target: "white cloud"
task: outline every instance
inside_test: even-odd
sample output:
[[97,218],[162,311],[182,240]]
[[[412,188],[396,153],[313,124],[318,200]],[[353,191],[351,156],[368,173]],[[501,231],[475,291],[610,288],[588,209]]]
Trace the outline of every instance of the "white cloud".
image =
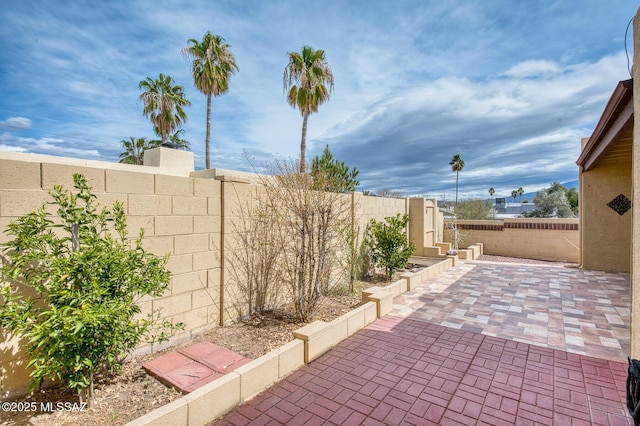
[[10,117],[4,121],[0,121],[0,128],[7,128],[10,130],[29,130],[32,126],[32,122],[30,119],[23,117]]
[[558,73],[561,71],[559,65],[553,61],[545,60],[526,60],[515,65],[505,72],[504,75],[510,77],[522,78],[539,77],[547,77]]

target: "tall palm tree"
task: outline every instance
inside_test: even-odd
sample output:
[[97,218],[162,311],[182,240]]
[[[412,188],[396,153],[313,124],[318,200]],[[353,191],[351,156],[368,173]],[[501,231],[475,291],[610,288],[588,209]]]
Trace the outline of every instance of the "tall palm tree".
[[283,89],[287,94],[287,101],[292,107],[300,110],[303,118],[302,133],[300,151],[300,173],[304,173],[306,169],[306,137],[308,117],[313,113],[317,112],[319,106],[329,100],[334,87],[334,83],[332,71],[326,59],[324,50],[316,50],[312,47],[304,45],[301,52],[288,52],[289,62],[284,71],[283,78]]
[[455,154],[452,158],[449,164],[451,167],[452,165],[451,170],[455,172],[456,172],[456,194],[454,211],[455,213],[455,207],[457,207],[458,197],[458,184],[459,172],[463,169],[465,164],[459,154]]
[[149,77],[139,83],[139,88],[145,91],[140,95],[139,99],[144,105],[143,113],[145,117],[149,117],[155,131],[162,139],[162,143],[167,143],[170,134],[181,126],[187,120],[187,116],[184,111],[183,107],[192,105],[184,96],[184,88],[180,85],[176,85],[172,77],[160,73],[158,78],[154,80]]
[[515,203],[518,193],[518,191],[517,190],[513,190],[511,193],[511,195]]
[[205,141],[206,155],[206,169],[210,169],[210,145],[211,123],[211,99],[212,95],[217,97],[229,91],[229,79],[239,69],[230,45],[226,43],[224,38],[207,31],[201,41],[194,39],[189,39],[182,51],[184,57],[192,60],[192,73],[195,87],[207,97],[206,137]]
[[146,138],[137,138],[131,137],[127,140],[121,140],[121,145],[124,150],[119,156],[119,162],[122,163],[128,164],[143,165],[143,159],[144,151],[152,147],[149,142]]
[[524,191],[522,187],[521,187],[519,188],[518,188],[517,192],[519,196],[520,200],[521,203],[522,201],[522,196],[524,193]]
[[491,210],[494,217],[495,219],[495,211],[493,203],[493,198],[492,198],[495,193],[495,189],[492,187],[490,187],[488,191],[490,195],[490,198]]

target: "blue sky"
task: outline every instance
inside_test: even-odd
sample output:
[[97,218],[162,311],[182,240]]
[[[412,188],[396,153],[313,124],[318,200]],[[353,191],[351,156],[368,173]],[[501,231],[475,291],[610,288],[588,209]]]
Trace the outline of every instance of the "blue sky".
[[[308,159],[320,153],[328,143],[335,156],[360,170],[361,190],[395,189],[411,195],[453,198],[456,177],[448,164],[453,154],[460,154],[466,164],[460,175],[461,197],[487,196],[488,187],[495,187],[497,196],[507,196],[519,186],[528,192],[546,187],[551,182],[576,180],[581,137],[589,136],[617,82],[629,78],[624,42],[626,26],[639,6],[630,0],[479,0],[437,1],[327,0],[320,2],[252,0],[240,1],[57,1],[5,0],[0,18],[0,150],[65,156],[116,162],[121,151],[120,141],[131,136],[155,138],[150,123],[141,113],[139,81],[163,72],[185,87],[186,96],[192,103],[184,129],[195,156],[197,169],[204,168],[206,97],[194,89],[189,64],[180,54],[189,38],[201,39],[206,30],[223,36],[232,47],[240,70],[232,79],[228,93],[212,101],[212,167],[247,170],[268,160],[298,157],[302,120],[299,111],[290,108],[283,95],[282,76],[289,51],[299,51],[304,44],[325,50],[336,81],[333,99],[308,119]],[[632,56],[632,33],[630,28],[626,45]]]

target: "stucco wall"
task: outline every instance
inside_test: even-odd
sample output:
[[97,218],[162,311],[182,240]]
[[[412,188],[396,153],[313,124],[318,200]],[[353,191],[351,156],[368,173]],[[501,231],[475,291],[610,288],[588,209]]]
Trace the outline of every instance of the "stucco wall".
[[583,242],[581,266],[586,269],[623,272],[630,272],[631,254],[631,235],[629,231],[632,225],[632,213],[629,211],[621,215],[606,205],[621,193],[630,199],[632,198],[632,165],[630,157],[627,161],[608,162],[600,164],[593,169],[581,174],[580,203],[581,237]]
[[[484,243],[484,254],[546,260],[562,261],[575,263],[579,262],[580,245],[578,225],[578,219],[515,219],[474,221],[462,220],[457,220],[458,228],[464,240],[459,248],[465,248],[472,244],[479,243]],[[443,241],[452,242],[452,233],[445,229]],[[447,220],[445,224],[445,228],[451,227],[451,221]]]

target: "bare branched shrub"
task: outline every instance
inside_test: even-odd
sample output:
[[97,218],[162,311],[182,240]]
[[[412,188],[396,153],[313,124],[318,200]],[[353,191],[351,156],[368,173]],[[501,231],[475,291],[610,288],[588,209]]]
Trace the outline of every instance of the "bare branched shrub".
[[318,187],[317,178],[305,173],[299,173],[299,165],[291,162],[275,162],[272,171],[273,177],[263,179],[267,200],[277,219],[275,227],[277,243],[283,250],[279,263],[282,280],[289,286],[293,301],[295,314],[299,320],[306,322],[311,320],[324,294],[328,291],[331,285],[337,282],[341,274],[337,260],[337,256],[344,247],[344,232],[351,227],[351,199],[349,195],[337,193],[312,190]]
[[235,291],[236,310],[239,316],[250,315],[255,313],[262,314],[266,310],[278,305],[282,296],[281,289],[276,287],[280,282],[277,277],[277,267],[282,251],[282,247],[278,240],[279,233],[276,213],[262,192],[259,187],[256,199],[246,201],[240,204],[230,225],[230,248],[226,253],[227,260],[231,266],[228,270],[230,283]]

